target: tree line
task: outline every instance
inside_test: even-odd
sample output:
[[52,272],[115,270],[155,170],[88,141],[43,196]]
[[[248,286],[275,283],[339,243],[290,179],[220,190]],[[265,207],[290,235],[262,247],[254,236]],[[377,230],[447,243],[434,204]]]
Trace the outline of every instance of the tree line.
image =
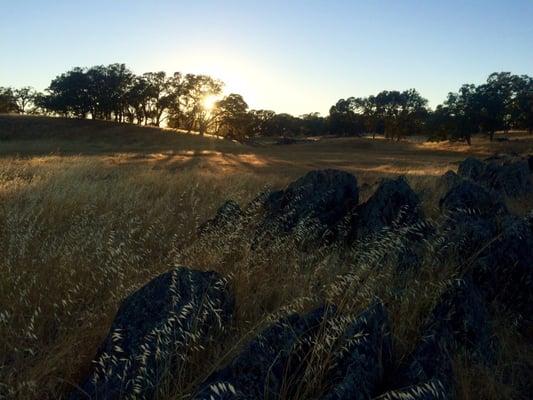
[[[269,110],[250,110],[242,95],[232,94],[221,97],[224,83],[207,75],[175,73],[169,76],[164,72],[152,72],[136,75],[123,64],[113,64],[106,66],[95,66],[88,68],[74,68],[54,78],[43,94],[29,87],[16,89],[0,87],[0,113],[27,113],[107,120],[144,125],[159,126],[164,123],[168,127],[203,133],[212,133],[240,140],[257,136],[288,136],[335,135],[350,136],[366,134],[379,135],[399,140],[409,135],[425,134],[439,140],[449,139],[469,142],[473,133],[486,133],[492,140],[496,131],[514,129],[533,131],[533,78],[526,75],[514,75],[508,72],[492,73],[482,85],[465,84],[456,92],[450,92],[444,102],[433,110],[428,107],[428,102],[414,89],[402,91],[385,91],[366,97],[351,97],[337,101],[329,110],[329,115],[323,117],[316,113],[294,116]],[[219,99],[211,104],[206,100]]]

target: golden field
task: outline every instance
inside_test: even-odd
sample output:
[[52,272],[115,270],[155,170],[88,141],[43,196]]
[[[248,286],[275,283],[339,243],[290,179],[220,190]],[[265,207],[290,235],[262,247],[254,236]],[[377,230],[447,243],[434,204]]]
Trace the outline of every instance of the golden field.
[[[381,177],[403,175],[420,195],[427,215],[434,216],[440,194],[437,178],[469,155],[486,157],[496,152],[533,153],[533,137],[510,133],[511,141],[490,143],[485,138],[475,137],[471,147],[458,143],[391,142],[383,139],[357,138],[328,138],[290,145],[276,145],[270,140],[258,140],[253,145],[153,128],[110,123],[49,118],[0,116],[0,343],[0,396],[23,399],[64,398],[83,376],[107,330],[121,300],[152,277],[178,264],[217,271],[231,278],[237,301],[236,319],[224,346],[207,349],[190,360],[190,369],[181,372],[161,391],[161,399],[188,398],[194,385],[229,358],[244,340],[282,310],[304,310],[314,305],[318,294],[330,298],[355,313],[369,302],[373,294],[379,294],[390,307],[395,344],[405,355],[417,340],[417,328],[446,282],[453,277],[453,265],[437,274],[421,271],[411,278],[407,296],[400,301],[387,290],[386,281],[395,279],[389,269],[370,275],[372,261],[354,257],[340,258],[334,249],[324,249],[316,254],[299,254],[290,241],[270,252],[253,253],[244,235],[221,241],[216,238],[196,240],[197,228],[228,198],[244,205],[264,189],[281,187],[311,169],[340,168],[356,174],[364,199],[370,195]],[[461,398],[513,398],[513,374],[507,387],[500,382],[500,375],[512,360],[531,358],[531,350],[519,343],[503,314],[495,320],[495,328],[504,347],[496,368],[487,370],[459,357],[456,361]],[[531,207],[531,199],[520,199],[509,204],[514,211],[525,214]],[[321,383],[319,378],[300,391],[304,399]],[[338,278],[346,271],[354,271],[350,283]],[[376,243],[385,251],[389,243]]]

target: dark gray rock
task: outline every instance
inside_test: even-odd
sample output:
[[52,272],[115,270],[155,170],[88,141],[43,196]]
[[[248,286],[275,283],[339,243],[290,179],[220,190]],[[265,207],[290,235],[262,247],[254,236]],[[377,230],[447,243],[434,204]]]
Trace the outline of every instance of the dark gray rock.
[[444,190],[446,192],[448,191],[463,181],[464,178],[463,178],[454,172],[452,171],[448,171],[438,179],[438,186],[440,190]]
[[201,385],[194,399],[198,400],[239,399],[278,399],[285,382],[297,380],[297,376],[303,372],[305,358],[312,346],[316,335],[321,326],[325,323],[326,318],[334,312],[334,308],[323,306],[303,316],[293,314],[280,320],[266,329],[253,340],[224,368],[216,372]]
[[423,329],[425,333],[438,337],[445,347],[453,352],[461,348],[465,349],[478,360],[489,363],[494,359],[495,344],[493,340],[492,330],[489,322],[490,318],[486,305],[481,292],[471,280],[471,278],[455,281],[449,289],[445,291],[432,311]]
[[339,342],[341,350],[332,355],[335,367],[328,378],[328,383],[332,386],[321,399],[326,400],[357,399],[368,399],[375,395],[378,387],[382,380],[385,370],[391,366],[392,348],[388,316],[382,302],[378,301],[371,306],[360,315],[350,324]]
[[533,211],[530,211],[527,215],[525,219],[526,224],[530,227],[531,232],[533,235]]
[[516,197],[533,192],[533,185],[531,181],[531,171],[529,161],[516,155],[498,155],[488,158],[486,162],[470,157],[464,160],[459,166],[458,171],[458,175],[471,180],[503,195],[512,197]]
[[288,186],[286,190],[278,191],[269,194],[263,201],[263,206],[265,213],[263,221],[257,229],[260,236],[266,233],[279,234],[292,232],[296,229],[307,230],[308,235],[319,237],[334,227],[347,213],[353,207],[358,204],[358,190],[356,178],[349,173],[337,170],[321,170],[310,172]]
[[440,231],[440,235],[443,239],[437,249],[436,255],[446,262],[454,261],[457,263],[464,263],[467,259],[475,254],[479,251],[498,234],[498,228],[496,220],[493,218],[468,212],[455,212],[446,216],[439,227]]
[[409,225],[421,220],[422,215],[420,208],[420,201],[418,196],[410,187],[403,177],[395,179],[383,179],[375,193],[364,203],[352,210],[349,220],[348,235],[350,239],[359,239],[371,234],[377,233],[386,227],[390,227],[394,225],[401,226]]
[[476,181],[481,178],[485,170],[485,163],[477,158],[472,157],[468,157],[463,161],[459,165],[457,174],[462,177],[470,179]]
[[421,216],[420,211],[420,201],[418,196],[410,187],[403,177],[395,179],[384,179],[381,183],[376,191],[369,199],[366,203],[362,205],[358,211],[360,221],[366,230],[373,232],[378,231],[386,226],[391,226],[395,223],[401,225],[413,223],[419,220]]
[[214,272],[203,272],[180,267],[156,277],[124,300],[115,317],[108,335],[98,352],[93,363],[93,369],[77,391],[71,395],[71,399],[110,399],[129,398],[148,399],[154,396],[159,382],[168,370],[178,368],[186,362],[184,355],[196,346],[207,342],[215,332],[222,330],[232,315],[233,309],[233,299],[227,288],[225,280]]
[[243,214],[239,204],[232,200],[228,200],[220,206],[216,213],[214,217],[206,222],[200,226],[199,230],[200,234],[209,232],[222,230],[223,231],[229,228],[234,227],[237,225]]
[[531,173],[529,167],[528,162],[524,160],[511,161],[500,163],[496,161],[489,162],[486,167],[481,179],[482,184],[498,192],[511,197],[516,197],[533,192],[533,185],[531,182]]
[[490,242],[486,243],[486,249],[477,260],[473,269],[473,276],[476,282],[483,290],[489,300],[497,300],[528,319],[532,319],[533,313],[533,234],[527,220],[515,216],[507,215],[501,221],[500,233]]
[[472,213],[487,216],[493,216],[507,212],[506,206],[498,195],[475,183],[467,180],[465,180],[454,186],[439,202],[440,209],[445,212],[454,213]]
[[410,385],[420,385],[430,381],[438,382],[441,389],[438,393],[446,398],[453,396],[455,386],[452,365],[452,355],[461,348],[466,350],[477,360],[484,363],[490,363],[494,356],[494,346],[488,312],[481,293],[470,280],[460,280],[453,283],[449,289],[445,291],[432,311],[422,328],[422,338],[404,366],[399,372],[398,386],[403,387]]
[[396,390],[389,391],[375,398],[377,400],[451,400],[450,394],[444,384],[438,379],[431,379],[431,380],[404,388]]

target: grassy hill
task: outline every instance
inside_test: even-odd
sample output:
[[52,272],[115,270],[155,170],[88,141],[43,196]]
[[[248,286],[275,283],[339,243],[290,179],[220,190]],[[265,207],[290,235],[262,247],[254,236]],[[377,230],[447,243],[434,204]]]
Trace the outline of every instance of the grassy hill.
[[[452,143],[428,144],[409,142],[400,143],[362,138],[327,138],[314,142],[280,146],[261,142],[256,147],[213,138],[184,134],[169,130],[108,122],[38,117],[0,116],[0,271],[0,366],[0,398],[3,390],[14,398],[63,398],[84,375],[122,299],[151,278],[177,264],[191,265],[201,269],[211,269],[233,276],[239,307],[236,343],[269,315],[283,308],[298,307],[336,272],[350,267],[351,260],[341,260],[333,253],[295,256],[290,241],[272,253],[252,253],[243,237],[219,244],[194,245],[198,226],[213,215],[216,209],[229,198],[243,205],[268,187],[280,188],[309,169],[340,168],[354,173],[358,179],[362,202],[374,192],[378,178],[406,174],[410,184],[420,195],[426,215],[431,216],[439,198],[438,176],[470,154],[486,156],[496,151],[533,152],[531,137],[520,137],[510,142],[489,144],[484,138],[476,138],[472,147]],[[491,390],[500,385],[492,371],[472,368],[462,360],[457,360],[461,378],[460,387],[464,398],[489,397]],[[415,340],[421,315],[410,308],[414,303],[406,302],[404,314],[396,316],[408,322],[401,328],[414,338],[399,344],[407,351]],[[418,283],[429,295],[449,276],[426,276]],[[513,346],[507,354],[512,357],[528,357],[528,353],[513,341],[515,335],[501,328],[509,338],[504,345]],[[168,392],[169,399],[190,391],[191,375]],[[513,206],[522,213],[531,208],[532,200],[518,199]],[[200,378],[206,362],[202,359],[188,373]],[[513,398],[511,383],[507,396]],[[416,303],[420,307],[428,307],[428,303]]]
[[0,154],[18,153],[23,154],[45,154],[52,151],[59,151],[63,153],[74,153],[93,154],[124,151],[129,152],[137,151],[142,152],[169,150],[177,150],[182,151],[203,149],[239,151],[240,145],[229,141],[195,135],[189,135],[166,129],[105,121],[72,119],[35,116],[0,115],[0,141],[2,145]]

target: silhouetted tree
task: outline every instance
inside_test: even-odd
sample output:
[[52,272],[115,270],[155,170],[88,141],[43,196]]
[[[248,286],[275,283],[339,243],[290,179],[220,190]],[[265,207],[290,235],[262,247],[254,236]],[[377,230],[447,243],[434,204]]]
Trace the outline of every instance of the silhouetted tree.
[[27,113],[29,106],[33,105],[34,100],[37,93],[32,87],[27,86],[14,90],[14,96],[16,101],[17,107],[17,111],[22,114]]
[[353,135],[360,135],[364,130],[363,118],[358,114],[355,111],[358,106],[358,101],[353,97],[346,99],[341,99],[334,105],[330,108],[329,115],[329,130],[331,134],[344,136]]
[[12,88],[0,87],[0,113],[10,113],[17,112],[18,108],[15,95]]
[[211,96],[217,96],[222,92],[223,84],[222,82],[206,75],[200,75],[188,74],[182,79],[180,76],[179,85],[175,85],[176,90],[179,91],[179,96],[175,98],[173,105],[170,110],[172,117],[169,122],[169,126],[176,128],[181,128],[190,131],[196,130],[202,135],[207,132],[215,120],[213,113],[205,107],[205,99]]
[[240,94],[231,94],[216,102],[213,112],[216,114],[217,131],[222,135],[234,139],[241,140],[246,137],[249,127],[250,118],[248,112],[248,106]]
[[510,107],[510,119],[511,125],[515,128],[527,130],[531,135],[533,132],[533,78],[525,75],[514,78],[514,92],[515,94]]
[[249,134],[252,136],[273,136],[274,134],[272,125],[272,121],[276,114],[273,110],[252,110],[248,112],[249,116]]

